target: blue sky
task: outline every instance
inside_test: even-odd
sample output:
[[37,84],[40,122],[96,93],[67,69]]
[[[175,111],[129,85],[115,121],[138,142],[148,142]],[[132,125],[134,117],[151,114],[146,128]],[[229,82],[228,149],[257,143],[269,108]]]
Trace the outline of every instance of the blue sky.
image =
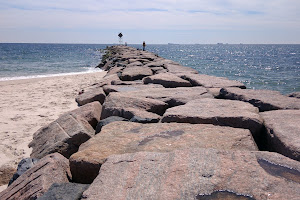
[[241,43],[254,44],[261,43],[268,44],[272,43],[279,44],[285,43],[294,44],[300,44],[300,0],[294,0],[180,0],[96,0],[49,0],[45,1],[37,0],[0,0],[0,42],[31,42],[54,43],[99,43],[106,44],[118,42],[118,33],[122,32],[124,36],[124,42],[133,43],[140,43],[145,40],[147,44],[174,43],[183,43],[188,44],[192,43],[207,44],[222,42],[227,43]]

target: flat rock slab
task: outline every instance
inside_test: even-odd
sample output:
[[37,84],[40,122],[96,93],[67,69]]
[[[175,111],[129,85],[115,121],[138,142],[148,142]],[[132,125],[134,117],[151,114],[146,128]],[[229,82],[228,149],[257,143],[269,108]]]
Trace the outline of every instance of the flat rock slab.
[[143,80],[144,84],[148,84],[151,83],[156,84],[160,84],[167,88],[184,87],[190,87],[192,86],[189,81],[184,80],[175,75],[171,73],[162,73],[151,76],[145,77]]
[[111,155],[137,152],[142,151],[168,152],[177,149],[189,147],[193,148],[197,147],[223,149],[246,150],[257,150],[257,147],[253,140],[252,136],[249,130],[209,125],[197,124],[193,125],[189,124],[172,123],[164,124],[160,123],[156,124],[144,124],[129,122],[113,122],[103,127],[102,132],[82,145],[80,147],[79,151],[70,158],[70,165],[73,177],[76,182],[87,183],[91,183],[98,173],[100,167],[105,161],[107,157]]
[[52,184],[57,183],[65,183],[69,182],[70,176],[70,172],[68,159],[57,153],[55,153],[45,157],[38,162],[31,168],[24,173],[7,188],[7,189],[0,193],[0,199],[7,200],[19,199],[18,200],[36,199],[44,194],[49,189]]
[[41,158],[47,155],[55,152],[59,152],[67,158],[69,158],[72,154],[76,152],[81,144],[85,142],[92,137],[95,133],[93,128],[86,120],[81,117],[75,115],[69,114],[65,114],[53,122],[34,133],[32,142],[30,142],[29,147],[32,148],[32,152],[30,156],[33,158]]
[[165,60],[162,62],[169,62],[163,66],[168,70],[169,73],[178,74],[186,73],[191,74],[198,74],[198,71],[189,67],[186,67],[179,64],[173,61],[169,60]]
[[69,183],[64,183],[60,184],[54,183],[45,194],[37,199],[38,200],[80,200],[84,191],[88,189],[89,185],[85,184]]
[[128,67],[124,69],[121,76],[120,77],[121,80],[125,81],[129,81],[140,80],[147,76],[149,76],[153,75],[153,73],[151,69],[147,67]]
[[300,110],[278,110],[276,111],[271,111],[260,113],[264,121],[265,126],[267,131],[268,140],[270,149],[293,159],[300,161]]
[[103,89],[107,95],[111,92],[125,92],[138,91],[146,89],[155,88],[165,88],[161,85],[157,84],[149,84],[147,85],[108,85],[103,87]]
[[[186,199],[190,200],[199,199],[226,199],[222,193],[229,194],[236,198],[227,198],[230,199],[248,199],[265,200],[269,199],[278,200],[287,199],[292,200],[296,200],[300,199],[300,186],[299,188],[300,167],[299,163],[276,153],[264,152],[236,151],[226,151],[210,149],[185,149],[166,153],[144,152],[111,156],[107,160],[102,166],[99,174],[87,191],[84,192],[83,198],[89,200],[114,199],[148,199],[161,200]],[[221,195],[218,198],[212,198],[212,193]],[[279,172],[275,170],[282,170]]]
[[259,108],[261,112],[273,110],[286,109],[300,109],[300,99],[295,98],[291,98],[280,94],[281,93],[277,91],[265,90],[254,90],[250,89],[228,88],[222,88],[220,91],[220,97],[223,98],[227,99],[238,100],[248,102]]
[[171,107],[185,104],[190,101],[197,99],[208,98],[212,98],[214,97],[210,94],[208,92],[205,87],[180,87],[176,88],[146,88],[142,90],[136,91],[132,91],[124,93],[124,95],[133,96],[141,98],[153,99],[165,102],[166,103]]
[[189,74],[185,73],[184,75],[181,75],[181,78],[190,81],[193,86],[203,86],[207,88],[216,88],[233,87],[244,88],[245,90],[246,86],[244,84],[238,81],[232,80],[230,80],[224,77],[208,76],[210,75],[200,74]]
[[94,101],[94,102],[83,105],[76,109],[66,113],[67,114],[71,114],[75,116],[78,116],[83,118],[95,129],[97,125],[100,120],[100,116],[102,111],[102,106],[99,101]]
[[91,88],[86,91],[83,93],[77,96],[75,100],[78,104],[79,106],[96,101],[98,101],[102,104],[103,104],[106,96],[102,88],[100,87],[94,87],[96,88]]
[[157,100],[153,99],[137,97],[128,95],[124,94],[126,93],[122,93],[112,92],[114,93],[110,93],[106,99],[105,103],[103,105],[102,110],[101,119],[104,119],[111,116],[119,116],[127,119],[131,119],[132,117],[137,116],[143,118],[160,118],[159,114],[160,115],[162,115],[166,109],[167,109],[168,105],[162,101]]
[[210,99],[205,98],[202,99],[191,101],[184,105],[171,108],[167,109],[161,121],[164,122],[176,122],[180,123],[203,124],[212,124],[222,126],[228,126],[238,128],[242,128],[249,129],[252,133],[255,139],[257,139],[262,127],[262,120],[258,113],[258,109],[250,104],[245,102],[228,100]]

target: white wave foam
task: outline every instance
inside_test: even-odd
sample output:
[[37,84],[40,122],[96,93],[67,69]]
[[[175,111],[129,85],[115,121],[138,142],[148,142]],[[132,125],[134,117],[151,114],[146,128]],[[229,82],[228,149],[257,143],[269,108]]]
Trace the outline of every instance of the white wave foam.
[[87,68],[87,71],[77,72],[61,73],[57,74],[53,74],[37,75],[24,76],[12,77],[4,77],[0,78],[0,82],[1,81],[16,80],[29,79],[39,78],[52,77],[62,76],[75,75],[91,73],[104,71],[102,69],[98,68],[89,68],[91,67]]

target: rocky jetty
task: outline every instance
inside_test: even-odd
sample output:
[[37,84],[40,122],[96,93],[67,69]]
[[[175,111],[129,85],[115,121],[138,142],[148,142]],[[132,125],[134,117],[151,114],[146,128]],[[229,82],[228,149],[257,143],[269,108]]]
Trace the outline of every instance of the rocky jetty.
[[274,199],[300,199],[300,99],[286,96],[274,91],[246,89],[245,85],[237,81],[221,77],[217,77],[200,74],[194,69],[182,66],[176,62],[162,58],[152,53],[125,46],[113,46],[107,48],[99,67],[108,72],[104,78],[83,91],[76,98],[79,108],[64,114],[48,125],[39,129],[34,135],[31,143],[32,151],[30,162],[17,172],[8,188],[0,193],[0,199],[136,199],[253,199],[261,200]]

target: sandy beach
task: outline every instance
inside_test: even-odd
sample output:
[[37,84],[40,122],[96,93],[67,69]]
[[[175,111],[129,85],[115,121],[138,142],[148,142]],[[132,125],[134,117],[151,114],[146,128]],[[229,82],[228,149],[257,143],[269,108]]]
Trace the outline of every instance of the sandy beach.
[[19,161],[23,158],[30,156],[31,150],[27,146],[32,139],[32,135],[40,128],[56,119],[62,114],[73,109],[77,108],[77,103],[75,102],[75,98],[80,90],[89,86],[94,83],[99,82],[106,72],[97,72],[84,74],[30,79],[7,81],[0,81],[0,155],[0,192],[7,186],[1,183],[1,179],[4,180],[4,175],[15,170]]

